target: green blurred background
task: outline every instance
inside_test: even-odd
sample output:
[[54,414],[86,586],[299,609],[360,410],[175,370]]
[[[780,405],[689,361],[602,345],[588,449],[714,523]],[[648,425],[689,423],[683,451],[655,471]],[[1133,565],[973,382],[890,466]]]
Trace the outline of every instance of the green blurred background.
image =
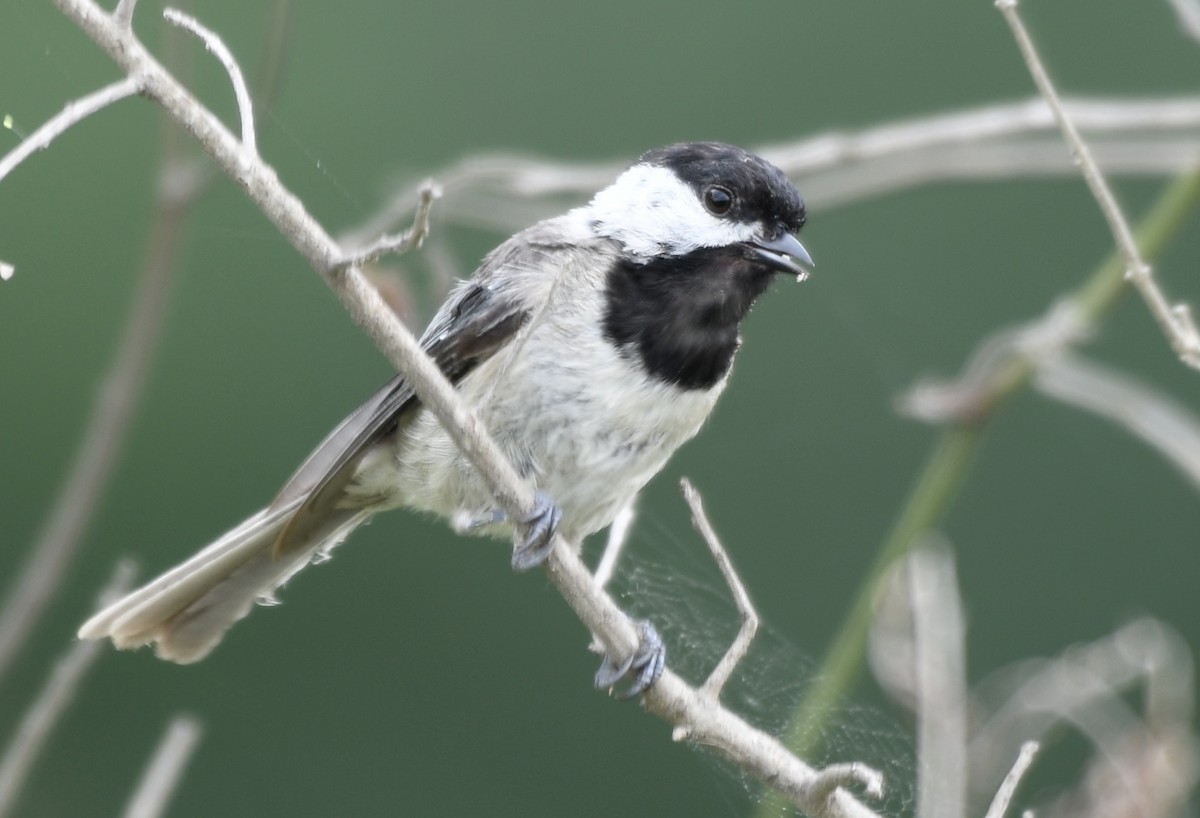
[[[284,607],[255,613],[204,663],[181,669],[142,653],[105,655],[53,740],[16,812],[28,816],[108,816],[119,810],[166,719],[180,709],[199,715],[207,731],[170,815],[741,815],[749,810],[737,778],[670,742],[666,726],[593,691],[586,634],[540,575],[512,576],[505,546],[457,539],[437,522],[397,512],[358,532],[331,565],[310,569],[283,591]],[[401,185],[478,151],[509,150],[566,160],[630,160],[646,148],[681,139],[721,139],[750,147],[1032,93],[1003,20],[988,1],[721,3],[304,3],[294,3],[279,101],[258,125],[261,152],[331,231],[360,224]],[[740,697],[799,691],[806,665],[824,650],[936,434],[893,413],[891,400],[922,373],[955,373],[977,341],[998,327],[1035,316],[1103,259],[1112,242],[1082,182],[1070,179],[925,186],[827,212],[813,199],[804,239],[819,267],[801,288],[780,283],[752,315],[734,380],[710,425],[646,491],[626,568],[641,577],[624,602],[664,624],[676,666],[698,676],[737,623],[675,487],[683,473],[696,482],[767,625],[784,662],[742,681]],[[112,486],[54,605],[0,689],[0,736],[9,733],[120,556],[136,556],[146,577],[184,557],[264,503],[323,433],[389,376],[389,368],[321,282],[232,184],[221,179],[195,211],[148,389]],[[972,679],[1025,656],[1051,654],[1144,612],[1165,619],[1198,646],[1196,542],[1200,513],[1195,491],[1154,453],[1102,421],[1028,395],[1000,414],[945,530],[956,544],[969,621]],[[122,325],[151,216],[159,117],[151,104],[131,100],[86,122],[0,184],[0,257],[18,268],[0,292],[0,579],[17,571],[65,472]],[[1167,3],[1026,2],[1025,11],[1063,88],[1075,93],[1156,95],[1196,90],[1200,48],[1179,33]],[[0,110],[25,131],[117,74],[108,59],[45,2],[7,0],[0,9]],[[1200,378],[1175,362],[1141,304],[1127,299],[1089,350],[1200,406]],[[203,1],[190,7],[253,72],[270,27],[270,4]],[[1173,294],[1200,305],[1200,219],[1194,218],[1158,268]],[[221,70],[194,47],[194,89],[228,119],[233,99]],[[501,236],[457,230],[452,247],[464,274]],[[1132,216],[1143,212],[1164,182],[1122,179],[1117,190]],[[151,45],[161,42],[160,4],[142,0],[135,27]],[[692,622],[671,606],[691,588],[711,599]],[[644,577],[686,576],[675,591],[658,594]],[[846,758],[878,755],[870,728]],[[889,717],[867,687],[856,698]],[[0,131],[0,154],[18,140]]]

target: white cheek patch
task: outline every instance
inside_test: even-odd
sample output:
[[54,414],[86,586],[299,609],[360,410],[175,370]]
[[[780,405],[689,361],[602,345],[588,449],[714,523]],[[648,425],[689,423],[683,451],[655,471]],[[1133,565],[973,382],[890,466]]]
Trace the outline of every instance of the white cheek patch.
[[596,195],[589,205],[579,210],[592,222],[594,233],[619,241],[630,254],[643,260],[662,255],[679,256],[704,247],[720,247],[751,240],[761,235],[762,225],[723,220],[710,214],[702,205],[695,191],[666,168],[642,164],[628,169],[613,184]]

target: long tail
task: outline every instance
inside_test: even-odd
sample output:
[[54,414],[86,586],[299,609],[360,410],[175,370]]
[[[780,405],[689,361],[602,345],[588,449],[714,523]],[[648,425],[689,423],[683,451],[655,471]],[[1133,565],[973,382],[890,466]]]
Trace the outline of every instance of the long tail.
[[297,506],[298,501],[279,509],[263,509],[192,557],[94,615],[79,629],[78,636],[84,639],[110,638],[122,650],[155,642],[157,657],[185,664],[204,658],[219,642],[228,628],[249,613],[256,601],[271,599],[274,591],[318,554],[323,554],[344,539],[367,515],[359,510],[339,510],[310,534],[308,541],[278,557],[272,553],[275,540]]

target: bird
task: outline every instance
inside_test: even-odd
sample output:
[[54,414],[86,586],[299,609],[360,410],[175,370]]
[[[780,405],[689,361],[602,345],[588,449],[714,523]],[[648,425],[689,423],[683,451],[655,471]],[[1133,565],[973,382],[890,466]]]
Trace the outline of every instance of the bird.
[[[82,639],[106,638],[123,650],[152,643],[160,659],[191,663],[208,655],[229,628],[310,562],[322,560],[357,527],[377,512],[404,507],[445,517],[457,532],[513,538],[513,569],[527,572],[547,559],[557,535],[573,544],[606,527],[681,446],[698,433],[727,384],[747,312],[780,273],[803,281],[814,263],[797,236],[806,219],[805,201],[782,170],[749,151],[721,142],[685,142],[646,151],[586,204],[518,232],[487,255],[471,277],[457,284],[421,336],[420,344],[474,412],[538,498],[531,516],[513,522],[500,510],[485,483],[402,374],[395,376],[334,428],[299,467],[269,504],[192,557],[92,616],[78,631]],[[647,622],[638,651],[623,664],[605,658],[595,683],[605,687],[626,673],[634,680],[627,697],[646,691],[664,670],[666,648]]]

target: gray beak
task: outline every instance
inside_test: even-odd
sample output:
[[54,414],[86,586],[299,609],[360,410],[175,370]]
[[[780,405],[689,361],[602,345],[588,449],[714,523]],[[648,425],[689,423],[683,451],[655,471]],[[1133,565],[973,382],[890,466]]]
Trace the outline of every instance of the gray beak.
[[763,262],[776,270],[793,274],[801,281],[808,276],[808,270],[804,268],[815,266],[811,256],[797,238],[788,232],[773,240],[748,242],[747,246],[754,250]]

